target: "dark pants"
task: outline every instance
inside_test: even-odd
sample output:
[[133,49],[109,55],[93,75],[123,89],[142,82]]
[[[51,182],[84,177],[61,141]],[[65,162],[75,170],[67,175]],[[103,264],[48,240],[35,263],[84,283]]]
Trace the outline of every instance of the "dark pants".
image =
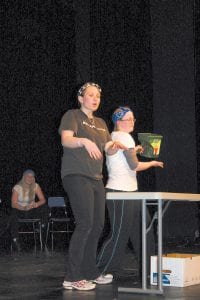
[[[42,228],[44,232],[45,230],[44,236],[45,236],[48,219],[48,209],[47,205],[43,205],[36,208],[34,208],[28,211],[23,211],[16,209],[12,208],[11,213],[10,219],[10,223],[11,235],[12,239],[17,238],[18,238],[18,224],[17,222],[18,218],[24,219],[25,218],[40,218],[41,220]],[[43,239],[44,241],[44,238]]]
[[68,261],[67,263],[65,280],[70,281],[76,281],[84,279],[91,280],[97,278],[100,274],[96,264],[96,257],[98,241],[104,226],[105,210],[105,190],[102,181],[90,179],[83,176],[74,175],[64,177],[63,182],[63,187],[68,195],[75,220],[76,226],[70,242]]
[[[104,243],[102,247],[98,256],[98,266],[102,273],[113,273],[121,271],[123,259],[125,254],[125,250],[129,239],[130,238],[133,247],[135,252],[136,257],[138,261],[139,269],[139,273],[141,273],[141,259],[142,255],[141,244],[141,212],[142,202],[138,200],[139,201],[119,200],[109,200],[106,202],[109,214],[111,229],[109,237]],[[150,255],[153,255],[155,252],[155,245],[154,234],[153,230],[150,230],[147,235],[147,272],[150,273]],[[149,223],[150,219],[149,213],[147,213],[147,224]]]

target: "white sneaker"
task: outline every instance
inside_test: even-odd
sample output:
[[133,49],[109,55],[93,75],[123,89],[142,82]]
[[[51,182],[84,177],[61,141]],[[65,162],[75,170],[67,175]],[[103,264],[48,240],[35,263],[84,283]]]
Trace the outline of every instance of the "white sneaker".
[[113,275],[111,274],[104,274],[106,275],[101,275],[97,278],[94,280],[92,281],[98,284],[102,284],[102,285],[111,283],[113,280]]
[[103,276],[106,278],[113,279],[113,275],[111,274],[104,274]]
[[72,286],[72,282],[66,281],[63,282],[63,286],[65,289],[69,289],[72,290],[73,289]]
[[93,290],[96,286],[97,285],[89,281],[85,280],[81,280],[81,281],[72,282],[64,281],[63,283],[63,287],[66,289],[70,289],[70,290],[74,289],[84,291]]

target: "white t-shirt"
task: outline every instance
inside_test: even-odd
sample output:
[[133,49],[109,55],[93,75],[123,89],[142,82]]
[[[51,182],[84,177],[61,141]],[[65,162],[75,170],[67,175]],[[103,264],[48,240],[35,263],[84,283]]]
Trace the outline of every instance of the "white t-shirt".
[[[118,150],[116,154],[112,155],[106,155],[106,162],[108,173],[108,180],[106,185],[106,189],[107,188],[123,191],[136,191],[138,188],[137,180],[136,175],[136,171],[131,170],[129,166],[123,153],[123,150]],[[115,131],[111,133],[112,140],[121,142],[124,145],[129,148],[134,148],[135,146],[135,142],[131,135],[128,133],[120,131]]]
[[[25,194],[23,194],[23,191],[22,186],[21,186],[17,184],[16,184],[13,189],[18,193],[18,198],[17,203],[22,206],[25,207],[30,204],[33,202],[29,199],[29,191],[25,191]],[[38,187],[38,184],[36,182],[35,187],[35,193]]]

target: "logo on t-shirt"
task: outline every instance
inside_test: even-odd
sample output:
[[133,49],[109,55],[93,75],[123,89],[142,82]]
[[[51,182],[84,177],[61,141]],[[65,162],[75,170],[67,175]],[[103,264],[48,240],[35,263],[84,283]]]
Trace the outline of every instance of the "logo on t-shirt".
[[93,128],[100,131],[105,131],[103,132],[107,131],[103,128],[99,128],[94,125],[90,124],[85,121],[81,122],[84,124],[82,125],[85,125],[91,128]]

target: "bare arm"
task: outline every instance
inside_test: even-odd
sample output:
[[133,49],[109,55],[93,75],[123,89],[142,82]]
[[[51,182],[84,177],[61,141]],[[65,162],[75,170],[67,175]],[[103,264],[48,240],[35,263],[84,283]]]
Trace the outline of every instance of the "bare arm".
[[96,144],[90,140],[86,138],[82,138],[74,137],[74,132],[69,130],[63,130],[61,134],[61,142],[64,147],[72,148],[76,148],[85,147],[86,151],[87,151],[91,158],[96,159],[100,159],[102,158],[102,154]]
[[74,132],[69,130],[64,130],[63,132],[62,130],[61,137],[61,142],[63,146],[70,148],[78,148],[83,147],[83,138],[80,138],[74,137]]
[[148,162],[139,162],[137,168],[134,170],[138,172],[139,171],[143,171],[148,169],[152,167],[158,167],[162,168],[164,167],[164,163],[159,161],[152,161]]
[[127,147],[122,144],[121,142],[115,141],[110,141],[106,143],[105,147],[104,151],[105,149],[106,154],[110,155],[114,155],[119,149],[126,150],[127,150]]
[[11,204],[12,208],[14,208],[22,211],[26,210],[26,207],[22,206],[17,203],[18,199],[18,192],[13,189],[11,200]]
[[141,145],[139,145],[134,148],[130,148],[126,151],[123,152],[124,155],[131,170],[137,171],[137,172],[146,170],[152,167],[158,167],[163,168],[164,166],[163,162],[158,161],[140,162],[137,157],[137,153],[142,153],[143,151],[143,149]]
[[40,187],[39,185],[36,191],[36,194],[39,200],[40,201],[34,202],[33,207],[34,208],[36,208],[40,206],[45,204],[46,202],[46,200],[42,190]]

